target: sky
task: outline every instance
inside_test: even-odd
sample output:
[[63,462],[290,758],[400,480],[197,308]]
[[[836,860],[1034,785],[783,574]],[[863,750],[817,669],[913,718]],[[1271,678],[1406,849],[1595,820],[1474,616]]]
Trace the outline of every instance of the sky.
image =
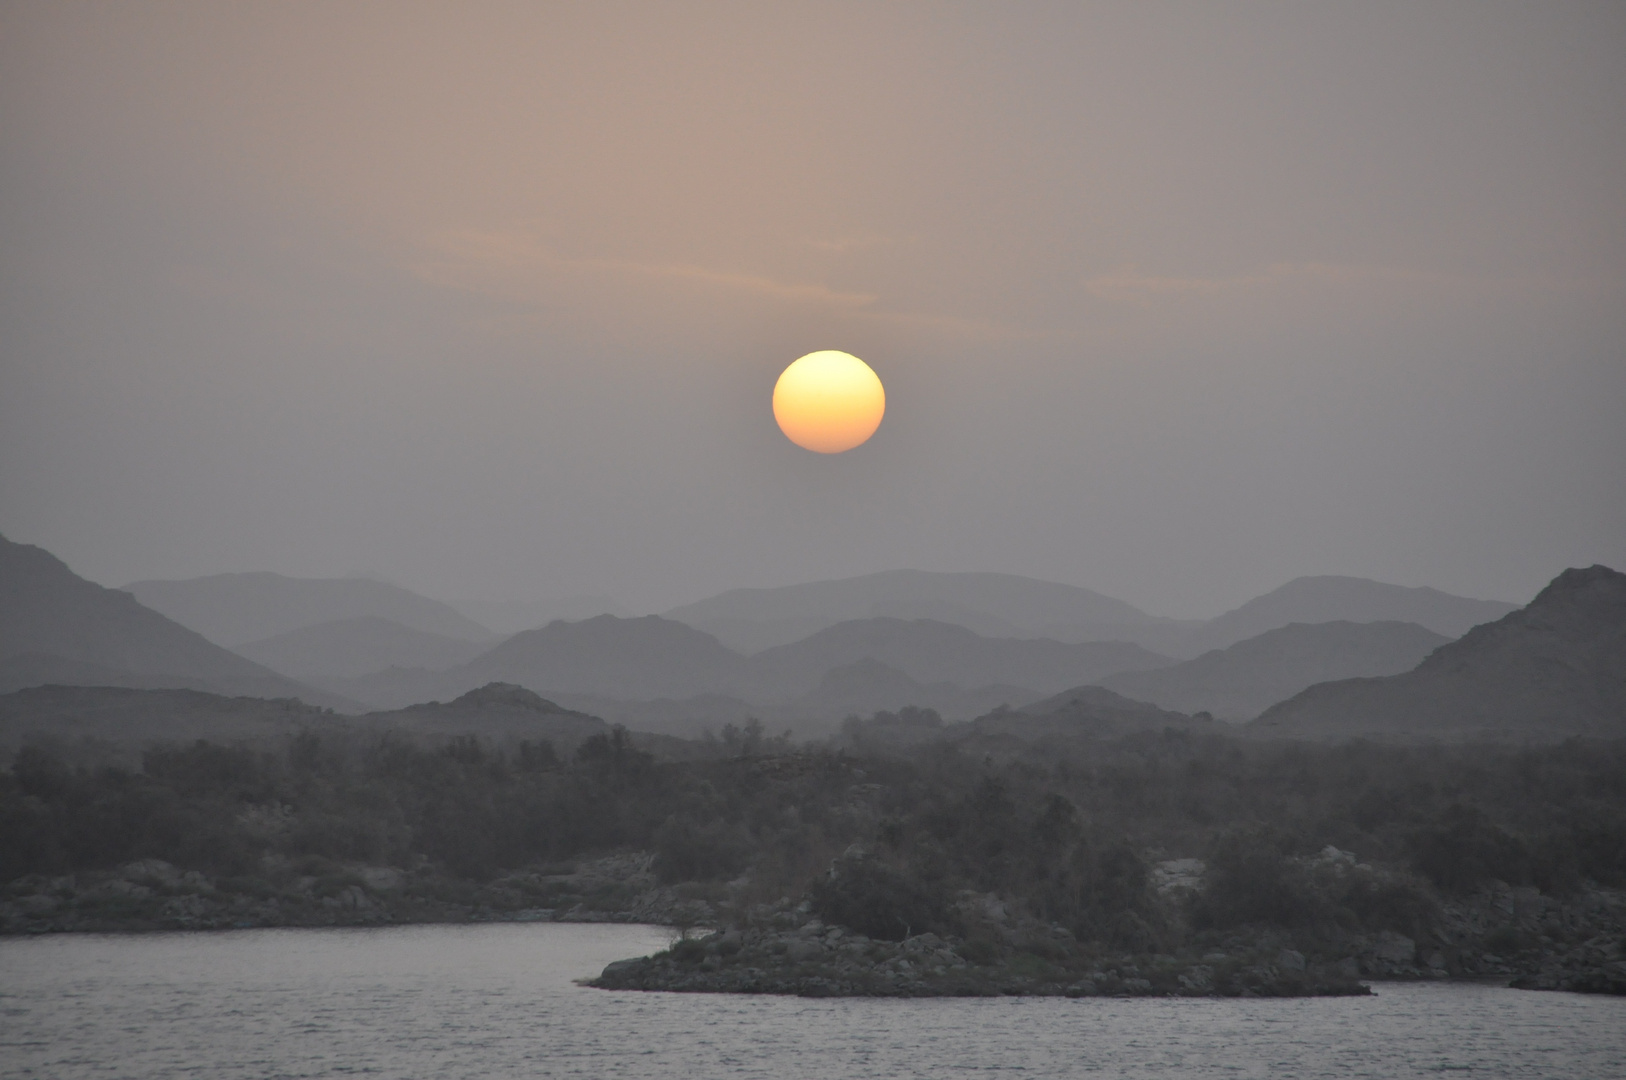
[[[1002,571],[1087,586],[1162,615],[1206,618],[1301,574],[1342,573],[1522,603],[1567,565],[1626,565],[1626,12],[1620,3],[545,4],[459,3],[0,3],[0,534],[41,545],[102,584],[246,570],[379,576],[443,599],[608,594],[634,611],[657,611],[732,587],[777,585],[898,568]],[[770,393],[782,367],[817,348],[861,355],[886,383],[887,416],[870,443],[837,457],[797,449],[774,426]]]

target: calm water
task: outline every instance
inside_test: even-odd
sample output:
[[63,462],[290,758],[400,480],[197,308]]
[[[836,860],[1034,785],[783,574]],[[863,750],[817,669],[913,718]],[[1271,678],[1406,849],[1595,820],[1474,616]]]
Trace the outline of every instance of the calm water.
[[358,930],[272,930],[139,936],[68,936],[0,941],[0,1077],[257,1078],[280,1077],[684,1077],[846,1078],[966,1075],[1164,1077],[1404,1077],[1446,1073],[1480,1077],[1626,1077],[1626,1000],[1466,986],[1382,984],[1373,998],[1301,1001],[987,999],[911,1001],[845,1001],[602,992],[573,985],[609,961],[665,947],[668,933],[658,928],[531,924]]

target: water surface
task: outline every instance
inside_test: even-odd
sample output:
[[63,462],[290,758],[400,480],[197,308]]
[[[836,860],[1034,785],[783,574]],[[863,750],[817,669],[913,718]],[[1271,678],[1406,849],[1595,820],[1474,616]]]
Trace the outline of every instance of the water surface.
[[1081,999],[834,1000],[603,992],[574,985],[609,961],[665,947],[670,933],[662,928],[548,924],[348,930],[271,930],[124,936],[69,935],[0,941],[0,1077],[238,1078],[415,1077],[827,1078],[960,1076],[1269,1077],[1626,1077],[1626,999],[1526,992],[1472,985],[1378,985],[1374,997],[1311,1000]]

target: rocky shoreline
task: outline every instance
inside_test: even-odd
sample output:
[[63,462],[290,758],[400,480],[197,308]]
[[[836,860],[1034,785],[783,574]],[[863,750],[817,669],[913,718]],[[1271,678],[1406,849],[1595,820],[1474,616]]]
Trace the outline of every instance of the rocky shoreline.
[[[959,898],[958,922],[967,934],[913,934],[903,941],[878,940],[819,920],[805,901],[737,908],[720,885],[661,885],[646,854],[634,851],[573,865],[533,867],[478,884],[450,878],[426,866],[412,870],[358,865],[316,876],[271,861],[251,878],[216,879],[154,859],[90,874],[16,879],[0,890],[0,935],[501,922],[647,923],[672,926],[683,934],[665,953],[613,963],[590,984],[604,989],[823,996],[975,996],[1008,994],[1088,996],[1306,996],[1367,993],[1362,980],[1471,980],[1525,988],[1626,995],[1626,894],[1589,886],[1563,899],[1495,882],[1467,897],[1441,900],[1425,934],[1255,931],[1191,936],[1168,952],[1111,951],[1076,941],[1066,931],[1013,912],[995,895],[966,893]],[[1181,895],[1201,886],[1201,863],[1186,858],[1157,864],[1154,876],[1165,902],[1177,910]]]
[[1116,996],[1302,997],[1370,994],[1352,964],[1314,965],[1295,949],[1216,951],[1200,957],[1185,955],[1111,956],[1078,964],[1061,944],[1047,957],[1028,950],[1009,954],[979,950],[973,942],[926,933],[898,942],[877,941],[812,919],[790,930],[728,930],[679,941],[662,954],[614,962],[588,984],[602,989],[718,993],[761,993],[815,997]]

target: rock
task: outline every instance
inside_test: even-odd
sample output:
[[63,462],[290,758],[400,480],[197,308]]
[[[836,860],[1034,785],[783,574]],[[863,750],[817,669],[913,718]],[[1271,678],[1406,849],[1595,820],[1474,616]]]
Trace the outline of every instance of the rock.
[[1302,953],[1295,950],[1283,948],[1279,951],[1276,958],[1276,964],[1285,971],[1302,972],[1306,969],[1306,960]]

